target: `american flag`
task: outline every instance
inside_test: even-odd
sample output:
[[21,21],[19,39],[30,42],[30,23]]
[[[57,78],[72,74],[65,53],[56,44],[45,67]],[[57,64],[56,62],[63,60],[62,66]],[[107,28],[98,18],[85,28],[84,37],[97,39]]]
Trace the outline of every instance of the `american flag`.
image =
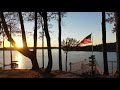
[[91,34],[89,35],[83,39],[80,43],[80,45],[85,44],[92,43],[91,38]]

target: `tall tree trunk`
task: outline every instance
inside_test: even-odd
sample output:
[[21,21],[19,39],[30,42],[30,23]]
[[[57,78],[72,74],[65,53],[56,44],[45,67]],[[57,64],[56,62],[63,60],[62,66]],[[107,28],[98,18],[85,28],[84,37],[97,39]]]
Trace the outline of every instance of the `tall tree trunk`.
[[32,69],[34,70],[38,70],[39,68],[39,66],[37,60],[35,52],[34,54],[32,54],[30,58],[32,63]]
[[34,36],[34,47],[33,51],[36,57],[38,56],[36,56],[37,50],[37,12],[35,12],[35,23]]
[[25,56],[29,58],[30,60],[31,58],[32,65],[32,69],[39,69],[39,66],[35,55],[34,52],[30,51],[27,46],[26,40],[24,26],[23,21],[22,17],[23,19],[21,12],[19,12],[20,24],[21,24],[22,34],[22,39],[24,44],[24,48],[19,49],[18,47],[17,49],[17,46],[15,42],[11,36],[11,34],[9,32],[6,22],[4,17],[3,12],[0,12],[0,19],[1,17],[3,27],[6,35],[7,35],[9,43],[10,41],[11,43],[15,48],[15,49]]
[[37,12],[35,12],[35,20],[34,33],[34,46],[33,53],[34,53],[32,57],[31,58],[32,65],[32,69],[36,70],[40,68],[39,67],[37,60]]
[[37,58],[36,53],[37,39],[37,12],[35,12],[35,23],[34,36],[34,48],[33,52],[29,51],[28,47],[27,46],[26,36],[24,35],[26,35],[25,32],[23,21],[22,13],[20,12],[19,11],[20,24],[21,22],[22,35],[23,45],[26,50],[26,52],[31,53],[33,54],[32,57],[31,57],[30,53],[28,57],[31,59],[32,65],[32,69],[37,70],[35,69],[39,69],[39,66],[37,60],[36,56]]
[[26,48],[27,48],[27,44],[25,31],[23,19],[22,14],[20,11],[19,13],[20,25],[21,25],[22,35],[23,47]]
[[42,52],[42,69],[44,69],[44,31],[43,27],[44,29],[43,23],[41,23],[42,25],[42,49],[43,47]]
[[62,70],[62,57],[61,53],[62,55],[61,50],[61,12],[58,12],[59,20],[58,19],[59,24],[58,22],[59,30],[59,70],[63,71]]
[[120,78],[120,12],[115,12],[115,17],[116,29],[115,27],[116,31],[116,45],[117,59],[117,73]]
[[102,12],[102,34],[103,48],[103,52],[104,66],[104,75],[109,75],[108,68],[107,54],[107,50],[106,41],[106,27],[105,16],[105,12]]
[[[11,63],[11,68],[13,68],[13,64],[12,55],[12,46],[10,42],[10,51]],[[10,35],[11,33],[11,24],[9,28],[10,28]]]
[[49,73],[51,71],[52,67],[52,58],[51,45],[50,36],[48,30],[47,16],[47,12],[43,12],[42,14],[44,22],[44,29],[47,42],[48,52],[48,59],[49,59],[47,68],[46,68],[45,72]]

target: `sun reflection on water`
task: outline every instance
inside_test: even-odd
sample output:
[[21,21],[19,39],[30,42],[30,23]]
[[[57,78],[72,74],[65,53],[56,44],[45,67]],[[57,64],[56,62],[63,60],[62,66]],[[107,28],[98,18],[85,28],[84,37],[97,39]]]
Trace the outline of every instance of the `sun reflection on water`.
[[18,62],[18,68],[21,69],[23,65],[23,60],[21,55],[19,53],[16,57],[16,59]]

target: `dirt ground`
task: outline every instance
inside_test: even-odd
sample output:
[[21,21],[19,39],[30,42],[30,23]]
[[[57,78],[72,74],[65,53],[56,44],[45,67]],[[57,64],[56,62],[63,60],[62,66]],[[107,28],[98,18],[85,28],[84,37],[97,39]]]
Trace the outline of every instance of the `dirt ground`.
[[[41,73],[39,73],[35,71],[28,69],[11,69],[9,70],[0,70],[0,78],[45,78],[46,76]],[[70,73],[57,70],[55,70],[51,72],[49,76],[49,77],[46,77],[48,78],[80,78],[80,76],[75,74]],[[50,76],[51,75],[53,76]]]

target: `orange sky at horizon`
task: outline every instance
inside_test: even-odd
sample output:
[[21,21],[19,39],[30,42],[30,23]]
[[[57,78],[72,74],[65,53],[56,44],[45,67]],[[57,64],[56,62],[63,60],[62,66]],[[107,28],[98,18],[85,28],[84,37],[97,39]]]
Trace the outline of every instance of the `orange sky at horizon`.
[[[62,41],[69,37],[69,38],[73,38],[77,40],[77,41],[81,40],[80,41],[84,39],[85,37],[91,33],[93,34],[93,45],[103,44],[102,43],[102,29],[101,25],[102,19],[102,12],[68,12],[66,16],[67,17],[62,18],[62,24],[61,22],[62,26],[61,28],[62,30],[61,35]],[[49,31],[51,31],[50,35],[51,41],[51,46],[54,47],[58,47],[58,22],[56,20],[52,20],[47,24],[51,24],[54,26],[51,28],[49,28]],[[111,31],[113,28],[114,24],[110,24],[106,23],[106,42],[108,43],[112,43],[116,42],[116,34]],[[33,32],[34,22],[30,23],[29,21],[29,23],[25,23],[25,31],[28,32],[32,32],[32,35],[33,35]],[[31,36],[30,36],[26,34],[27,41],[27,45],[30,47],[33,47],[33,36]],[[21,38],[23,37],[15,37],[14,35],[14,38],[19,48],[20,47],[22,46],[22,40]],[[37,46],[40,47],[42,46],[42,42],[41,40],[43,39],[39,38],[38,38]],[[10,45],[10,44],[7,40],[6,38],[5,41],[5,47],[9,47]],[[46,42],[46,38],[44,38],[45,42],[44,40],[44,44],[45,48],[47,46]],[[42,31],[41,27],[38,31],[39,32],[43,32]],[[0,38],[0,41],[2,41],[2,35]],[[85,46],[87,45],[91,45],[91,43],[89,44],[85,44]],[[39,37],[39,33],[38,32],[38,37]],[[0,49],[2,46],[1,44]]]
[[[17,45],[17,47],[22,47],[23,46],[22,42],[22,38],[20,37],[15,37],[13,38]],[[34,45],[32,37],[29,38],[27,38],[27,43],[28,47],[33,47],[33,43]],[[53,40],[51,40],[51,46],[53,47],[57,47],[58,45],[57,41]],[[10,47],[10,42],[6,39],[5,38],[4,43],[4,47]],[[42,43],[41,39],[38,39],[37,42],[38,42],[37,45],[38,47],[42,47]],[[47,45],[45,40],[44,43],[44,47],[48,46]],[[0,47],[3,47],[3,43],[0,45]],[[1,41],[3,42],[3,41],[4,40],[0,40]]]

